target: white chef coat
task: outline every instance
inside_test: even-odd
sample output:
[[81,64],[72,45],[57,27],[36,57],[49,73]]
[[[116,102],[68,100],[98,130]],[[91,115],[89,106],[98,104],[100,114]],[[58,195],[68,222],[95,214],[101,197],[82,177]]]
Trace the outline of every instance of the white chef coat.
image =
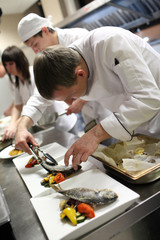
[[82,116],[85,123],[86,124],[88,124],[90,121],[95,120],[97,124],[98,123],[105,118],[111,114],[111,113],[108,109],[103,107],[99,102],[94,101],[90,101],[88,102],[83,106],[82,111]]
[[[49,109],[53,109],[53,111],[60,113],[64,112],[68,107],[68,105],[64,102],[53,101],[44,99],[38,92],[39,91],[35,91],[34,95],[30,98],[26,105],[23,107],[22,116],[24,116],[24,115],[29,117],[33,120],[34,124],[41,118],[44,111],[49,111]],[[82,37],[87,34],[88,34],[88,30],[80,28],[64,29],[55,28],[56,33],[57,31],[58,40],[61,45],[67,46],[72,43],[76,40]],[[64,130],[68,131],[71,130],[74,126],[77,120],[77,118],[75,114],[70,114],[72,115],[64,115],[58,118],[56,122],[56,127],[61,128],[59,129]]]
[[89,31],[85,29],[81,28],[74,28],[66,29],[54,28],[55,32],[56,31],[58,39],[59,44],[64,46],[68,46],[69,45],[78,39],[82,38],[83,37],[89,33]]
[[[24,105],[23,107],[24,109],[25,105],[30,98],[34,93],[36,93],[40,96],[38,93],[38,91],[35,85],[33,69],[33,66],[30,66],[29,69],[30,75],[30,79],[31,83],[30,83],[27,81],[24,82],[24,85],[19,79],[19,87],[14,87],[14,104],[17,105]],[[44,101],[40,101],[41,107],[43,111],[39,114],[35,113],[39,116],[36,116],[36,118],[38,117],[37,121],[38,120],[44,121],[44,119],[50,119],[48,118],[53,116],[51,115],[55,112],[61,113],[65,111],[66,108],[68,108],[68,105],[62,102],[55,101],[50,104],[43,106],[44,103],[45,105],[45,99]],[[58,119],[55,125],[55,127],[57,127],[63,130],[67,131],[71,130],[74,126],[77,120],[77,118],[75,114],[73,114],[69,116],[63,116]],[[37,104],[38,100],[35,105],[36,108]]]
[[160,136],[160,125],[156,123],[160,120],[160,55],[147,43],[141,38],[127,30],[115,27],[102,27],[92,31],[82,39],[75,41],[70,47],[78,51],[86,62],[89,70],[88,87],[86,94],[81,98],[87,101],[95,100],[101,103],[105,107],[113,113],[100,122],[105,131],[115,138],[122,140],[130,140],[134,131],[138,130],[138,132],[156,136]]
[[[23,115],[29,116],[33,121],[35,125],[39,119],[41,123],[49,120],[50,116],[52,119],[52,115],[56,112],[59,114],[65,112],[65,111],[68,107],[68,106],[65,102],[52,100],[48,100],[42,97],[38,92],[37,88],[35,88],[34,95],[30,97],[27,103],[23,108],[22,115],[25,116]],[[56,122],[55,123],[55,127],[65,131],[70,131],[75,125],[77,120],[77,116],[74,114],[70,114],[72,115],[64,115],[58,118]]]

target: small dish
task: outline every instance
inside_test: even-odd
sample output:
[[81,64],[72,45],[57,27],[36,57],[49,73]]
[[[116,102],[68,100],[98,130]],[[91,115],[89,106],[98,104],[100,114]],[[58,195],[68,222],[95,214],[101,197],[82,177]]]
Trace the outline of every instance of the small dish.
[[9,152],[15,149],[15,147],[11,145],[7,147],[0,152],[0,159],[11,159],[16,158],[16,157],[21,155],[24,154],[23,152],[20,154],[12,156],[8,153],[11,153]]

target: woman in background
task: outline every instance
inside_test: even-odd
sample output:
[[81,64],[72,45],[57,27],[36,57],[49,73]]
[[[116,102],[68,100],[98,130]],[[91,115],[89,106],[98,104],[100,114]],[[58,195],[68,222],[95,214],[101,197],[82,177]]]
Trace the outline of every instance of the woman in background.
[[[2,140],[14,138],[20,118],[23,107],[34,93],[39,93],[35,85],[34,78],[33,70],[33,66],[29,66],[28,60],[21,49],[15,46],[10,46],[3,51],[2,58],[2,62],[5,68],[11,82],[14,86],[14,98],[13,100],[14,104],[13,109],[11,115],[11,119],[10,124],[6,128]],[[65,112],[68,106],[65,102],[55,101],[54,100],[47,103],[49,104],[41,108],[39,120],[38,118],[37,121],[42,120],[40,121],[50,123],[50,117],[52,121],[52,116],[54,116],[56,112],[61,113]],[[76,125],[77,121],[77,118],[75,114],[68,115],[64,115],[58,118],[54,126],[59,129],[72,132],[72,133],[76,134],[77,129]]]
[[2,62],[8,75],[11,82],[14,86],[14,104],[11,115],[11,119],[10,124],[6,127],[2,140],[9,139],[13,138],[15,134],[23,106],[28,100],[33,93],[35,88],[34,78],[33,71],[33,67],[29,66],[29,64],[28,60],[25,55],[21,49],[15,46],[10,46],[5,49],[2,54]]

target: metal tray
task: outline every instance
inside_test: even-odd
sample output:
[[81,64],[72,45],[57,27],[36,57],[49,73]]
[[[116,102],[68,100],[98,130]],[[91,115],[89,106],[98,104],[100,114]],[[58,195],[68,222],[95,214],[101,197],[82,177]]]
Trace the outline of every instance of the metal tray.
[[[137,171],[132,173],[130,172],[126,172],[119,168],[113,166],[105,161],[104,159],[94,156],[94,153],[93,156],[94,157],[103,163],[105,169],[110,173],[128,182],[136,184],[143,184],[147,183],[152,182],[160,178],[160,163],[157,164],[152,167],[145,170]],[[135,137],[143,140],[147,143],[156,143],[160,142],[160,139],[155,138],[148,136],[140,135],[136,135]],[[117,143],[110,146],[108,147],[114,149]],[[119,143],[121,143],[120,141]],[[138,148],[138,145],[137,146]]]

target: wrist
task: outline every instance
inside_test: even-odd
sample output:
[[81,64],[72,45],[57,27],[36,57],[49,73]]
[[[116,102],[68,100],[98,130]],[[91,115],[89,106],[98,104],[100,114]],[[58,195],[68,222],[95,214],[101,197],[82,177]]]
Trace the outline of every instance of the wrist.
[[20,131],[21,129],[25,130],[23,129],[28,130],[29,128],[30,127],[31,127],[33,123],[32,119],[26,116],[22,116],[19,121],[18,128]]
[[87,132],[90,133],[92,136],[93,138],[93,135],[95,139],[98,144],[104,140],[109,138],[111,137],[104,129],[100,123],[98,124],[90,130]]

